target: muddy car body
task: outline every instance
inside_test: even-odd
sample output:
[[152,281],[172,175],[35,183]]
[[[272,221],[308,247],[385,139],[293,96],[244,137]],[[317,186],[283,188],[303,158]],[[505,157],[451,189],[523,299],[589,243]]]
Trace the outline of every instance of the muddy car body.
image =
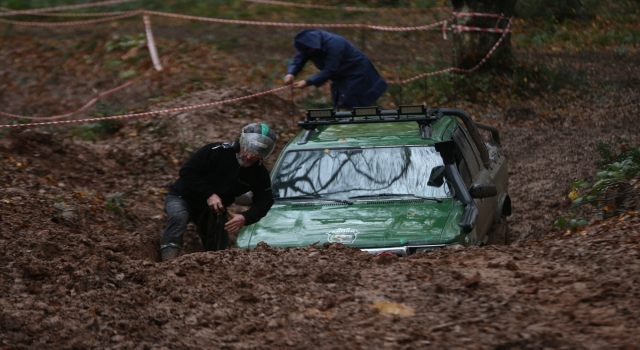
[[236,247],[251,248],[261,242],[280,247],[297,247],[328,242],[337,242],[373,253],[387,252],[403,256],[457,244],[504,244],[509,240],[506,218],[511,212],[511,203],[508,193],[507,159],[501,152],[499,131],[491,126],[473,122],[469,115],[458,109],[427,109],[422,106],[402,106],[395,110],[380,110],[376,107],[354,109],[348,112],[335,112],[331,110],[309,110],[305,121],[299,123],[301,130],[283,149],[271,172],[275,205],[260,222],[244,228],[239,234]]

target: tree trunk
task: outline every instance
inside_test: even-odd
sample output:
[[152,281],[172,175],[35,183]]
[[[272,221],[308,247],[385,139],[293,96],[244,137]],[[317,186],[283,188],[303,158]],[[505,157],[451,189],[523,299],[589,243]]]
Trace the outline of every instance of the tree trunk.
[[[478,65],[487,55],[502,35],[502,33],[495,33],[476,31],[462,31],[454,34],[454,64],[457,68],[470,69]],[[502,14],[507,17],[513,17],[516,0],[453,0],[452,2],[455,12],[467,13]],[[502,42],[488,59],[478,70],[491,70],[499,74],[511,75],[515,69],[516,61],[512,53],[510,39],[512,34],[508,33]],[[503,29],[507,26],[508,19],[497,20],[497,18],[489,17],[458,16],[455,20],[455,24],[472,27],[491,28],[497,27]]]
[[527,18],[542,18],[552,20],[562,21],[566,19],[572,19],[588,21],[591,20],[591,14],[583,6],[580,0],[520,0],[516,6],[516,10],[518,17]]

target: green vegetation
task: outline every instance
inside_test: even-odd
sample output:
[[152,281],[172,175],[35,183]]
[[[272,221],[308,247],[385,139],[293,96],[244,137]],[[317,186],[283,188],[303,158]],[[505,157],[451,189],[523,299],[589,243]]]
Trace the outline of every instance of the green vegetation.
[[107,195],[106,198],[106,208],[110,211],[114,212],[119,213],[121,212],[121,208],[126,207],[126,203],[123,200],[123,196],[124,195],[119,192],[115,192],[115,193]]
[[612,149],[611,145],[599,140],[596,147],[601,159],[596,165],[600,168],[604,168],[610,164],[615,163],[621,163],[626,161],[630,161],[630,168],[628,168],[629,173],[628,175],[632,176],[640,172],[640,146],[633,147],[629,147],[629,141],[620,138],[616,140],[619,152]]
[[127,51],[136,47],[140,47],[146,44],[146,38],[144,34],[139,34],[134,36],[130,35],[123,35],[113,34],[110,39],[104,44],[105,52],[111,52],[115,50]]
[[[601,159],[597,164],[601,170],[596,173],[598,179],[593,185],[582,180],[571,183],[572,190],[567,194],[572,201],[571,210],[582,214],[595,216],[601,219],[622,214],[630,210],[628,201],[638,196],[628,182],[640,174],[640,144],[630,148],[628,141],[621,139],[617,139],[618,151],[614,151],[611,145],[602,141],[598,141],[597,149]],[[571,229],[587,225],[589,221],[584,217],[577,217],[573,215],[567,215],[555,221],[554,226]],[[589,204],[593,210],[584,210],[583,206]]]
[[575,70],[562,65],[560,62],[542,63],[536,63],[532,64],[524,62],[520,62],[516,69],[512,80],[514,92],[523,97],[533,94],[539,94],[545,92],[556,92],[564,88],[570,87],[578,89],[587,85],[587,80],[585,72],[580,70]]
[[[124,125],[123,120],[100,120],[98,121],[89,123],[85,123],[74,126],[71,130],[71,134],[84,140],[97,140],[105,136],[113,134],[120,130]],[[124,114],[124,111],[115,111],[110,105],[102,103],[97,103],[96,106],[97,111],[90,116],[93,118],[102,118],[113,115]]]

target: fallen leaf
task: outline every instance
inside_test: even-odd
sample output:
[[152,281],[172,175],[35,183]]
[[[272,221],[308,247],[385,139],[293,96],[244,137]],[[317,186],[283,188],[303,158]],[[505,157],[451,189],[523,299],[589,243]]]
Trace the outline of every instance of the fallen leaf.
[[398,303],[393,302],[379,301],[375,301],[371,307],[378,310],[382,314],[389,314],[398,315],[404,317],[412,316],[415,314],[415,310]]
[[533,287],[523,288],[518,290],[518,293],[523,294],[537,294],[538,292],[538,287],[536,286],[531,286]]
[[481,279],[481,276],[477,271],[476,274],[469,278],[464,281],[463,281],[462,285],[467,288],[474,288],[478,286]]
[[571,201],[574,201],[579,195],[577,189],[573,189],[573,190],[569,192],[568,196]]

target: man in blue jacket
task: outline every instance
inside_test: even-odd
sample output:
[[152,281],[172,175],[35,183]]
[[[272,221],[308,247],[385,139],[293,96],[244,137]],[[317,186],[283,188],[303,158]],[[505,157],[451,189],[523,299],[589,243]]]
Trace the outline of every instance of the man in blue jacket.
[[[375,102],[387,88],[387,84],[364,54],[341,36],[321,30],[307,29],[299,32],[295,37],[293,45],[297,52],[287,69],[283,82],[287,85],[293,84],[294,88],[302,88],[312,85],[319,87],[329,80],[331,85],[332,99],[335,107],[342,107],[349,108],[354,107],[369,106]],[[308,79],[294,82],[295,77],[310,59],[320,72]]]

